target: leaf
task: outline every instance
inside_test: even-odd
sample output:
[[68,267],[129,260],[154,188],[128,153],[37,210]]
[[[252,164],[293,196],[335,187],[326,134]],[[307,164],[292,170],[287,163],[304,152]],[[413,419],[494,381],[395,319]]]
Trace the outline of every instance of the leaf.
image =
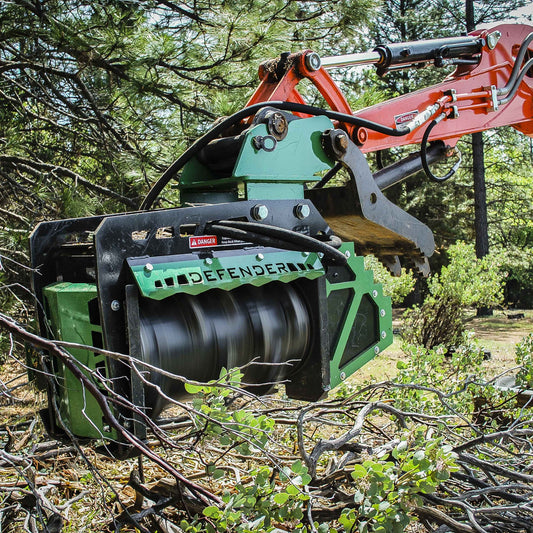
[[195,385],[186,382],[184,386],[186,391],[190,394],[196,394],[203,391],[204,387],[203,386]]
[[293,463],[291,468],[294,473],[296,474],[307,473],[307,468],[303,465],[301,460],[298,460]]
[[203,515],[209,518],[217,518],[220,514],[220,510],[215,506],[207,506],[203,511]]
[[213,480],[214,479],[219,479],[223,477],[224,477],[225,473],[224,470],[220,469],[215,469],[212,473]]
[[368,472],[364,466],[360,464],[356,464],[353,471],[351,472],[351,476],[354,480],[362,478],[366,476]]
[[277,493],[274,497],[274,502],[279,505],[281,506],[285,504],[289,498],[289,494],[288,494],[285,492],[280,492],[282,493]]

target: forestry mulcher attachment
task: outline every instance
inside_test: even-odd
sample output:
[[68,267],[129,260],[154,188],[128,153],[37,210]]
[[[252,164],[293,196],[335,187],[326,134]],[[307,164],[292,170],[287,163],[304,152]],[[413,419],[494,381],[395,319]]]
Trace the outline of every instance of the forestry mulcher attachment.
[[[426,275],[435,244],[430,229],[386,199],[382,191],[421,169],[434,181],[445,181],[456,171],[460,157],[454,146],[462,135],[508,124],[529,135],[533,135],[533,28],[522,25],[503,25],[459,37],[378,46],[371,52],[323,59],[311,51],[288,54],[260,65],[260,85],[244,109],[220,121],[172,164],[144,199],[139,212],[40,223],[31,236],[31,254],[42,336],[74,344],[67,348],[81,369],[108,397],[112,414],[138,438],[145,438],[145,417],[156,419],[170,399],[184,396],[184,386],[174,375],[201,382],[217,379],[223,368],[243,367],[246,387],[261,395],[278,383],[283,383],[288,397],[314,402],[392,343],[390,300],[363,265],[363,255],[374,254],[396,275],[404,265]],[[456,71],[439,84],[354,113],[327,70],[338,67],[374,64],[381,74],[400,68],[456,65]],[[44,356],[44,370],[54,378],[53,385],[48,384],[49,408],[45,417],[52,433],[64,429],[80,437],[118,439],[108,417],[78,378],[55,355]],[[372,174],[364,154],[406,144],[420,144],[420,151]],[[150,210],[166,184],[177,178],[182,208]],[[296,86],[301,79],[311,80],[327,103],[329,110],[306,105]],[[445,176],[435,176],[429,165],[451,156],[450,170]],[[345,186],[324,186],[343,167],[351,177]],[[127,402],[115,401],[118,394]]]

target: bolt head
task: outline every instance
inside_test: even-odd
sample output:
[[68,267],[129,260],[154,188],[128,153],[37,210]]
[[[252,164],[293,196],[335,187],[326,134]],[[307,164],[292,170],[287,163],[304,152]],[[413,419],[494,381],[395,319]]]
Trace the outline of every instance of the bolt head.
[[381,351],[380,350],[379,346],[375,346],[374,351],[375,354],[377,354]]
[[269,212],[267,206],[266,206],[262,204],[258,204],[254,206],[253,206],[251,210],[251,215],[253,219],[259,221],[263,220],[267,218]]
[[346,151],[348,147],[348,138],[346,134],[342,133],[339,133],[335,138],[335,143],[337,148],[343,151]]
[[377,290],[374,290],[372,291],[372,295],[375,299],[378,295],[378,291]]
[[213,262],[214,261],[210,258],[206,258],[204,261],[205,264],[207,265],[211,265]]
[[349,250],[346,250],[344,254],[346,258],[350,258],[351,256],[351,254]]
[[385,317],[386,313],[387,312],[383,309],[380,310],[380,315],[381,317]]
[[279,112],[275,112],[269,119],[268,125],[272,133],[281,136],[287,131],[288,124],[286,118]]
[[111,303],[111,310],[114,311],[119,311],[121,307],[121,305],[119,301],[117,300],[113,300]]
[[345,372],[341,372],[340,374],[340,378],[341,380],[345,380],[346,379],[346,375]]
[[306,218],[310,215],[310,207],[306,204],[299,204],[295,206],[294,210],[294,214],[298,219],[302,220]]
[[145,272],[152,272],[154,268],[152,264],[150,263],[146,263],[144,267]]
[[381,334],[382,339],[385,339],[387,335],[386,331],[382,331]]
[[315,71],[321,68],[321,60],[319,55],[315,52],[310,52],[312,53],[308,53],[305,57],[305,64],[308,69],[312,71]]
[[256,258],[259,262],[260,261],[264,260],[264,255],[262,253],[258,253],[256,256]]

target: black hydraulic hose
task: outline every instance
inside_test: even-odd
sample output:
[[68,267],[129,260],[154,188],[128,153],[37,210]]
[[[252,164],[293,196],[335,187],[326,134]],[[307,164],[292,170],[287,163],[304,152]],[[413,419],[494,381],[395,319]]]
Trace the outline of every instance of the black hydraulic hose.
[[448,172],[443,176],[437,176],[430,170],[428,162],[427,151],[428,139],[432,130],[440,121],[446,117],[446,113],[442,113],[432,121],[425,130],[421,143],[421,149],[420,153],[422,166],[427,177],[436,182],[443,182],[452,177],[456,172],[462,162],[461,153],[457,150],[458,160]]
[[[238,221],[223,221],[212,224],[206,225],[205,231],[210,232],[215,234],[223,232],[225,236],[251,242],[258,244],[286,249],[323,253],[326,259],[338,264],[346,264],[347,260],[346,256],[329,243],[320,241],[315,238],[287,229],[269,225],[250,222]],[[340,242],[339,238],[333,237],[330,242],[337,246]]]
[[163,189],[171,180],[181,168],[212,140],[231,126],[252,115],[262,108],[267,107],[313,115],[322,115],[334,120],[348,123],[367,128],[380,133],[391,136],[404,136],[411,131],[398,130],[361,118],[347,114],[298,103],[278,101],[254,104],[239,111],[219,122],[210,130],[196,141],[175,161],[171,164],[150,190],[140,205],[140,210],[149,210]]
[[507,94],[515,85],[515,83],[521,69],[521,66],[530,43],[533,41],[533,32],[531,32],[522,43],[519,50],[515,60],[511,74],[507,83],[502,90],[503,94]]
[[508,95],[504,98],[498,101],[498,104],[503,105],[507,103],[513,99],[523,79],[526,74],[533,66],[533,57],[527,61],[518,75]]

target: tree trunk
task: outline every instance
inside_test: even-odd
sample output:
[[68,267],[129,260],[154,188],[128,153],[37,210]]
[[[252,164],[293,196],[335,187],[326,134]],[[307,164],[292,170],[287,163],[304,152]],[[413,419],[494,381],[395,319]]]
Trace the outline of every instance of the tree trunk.
[[[472,157],[473,171],[474,193],[474,210],[475,248],[477,257],[481,258],[488,254],[489,250],[486,192],[483,137],[482,132],[477,132],[472,134]],[[474,5],[473,0],[466,0],[465,5],[466,24],[467,32],[472,32],[475,28]],[[492,315],[492,310],[485,307],[477,309],[477,316],[483,316]]]

